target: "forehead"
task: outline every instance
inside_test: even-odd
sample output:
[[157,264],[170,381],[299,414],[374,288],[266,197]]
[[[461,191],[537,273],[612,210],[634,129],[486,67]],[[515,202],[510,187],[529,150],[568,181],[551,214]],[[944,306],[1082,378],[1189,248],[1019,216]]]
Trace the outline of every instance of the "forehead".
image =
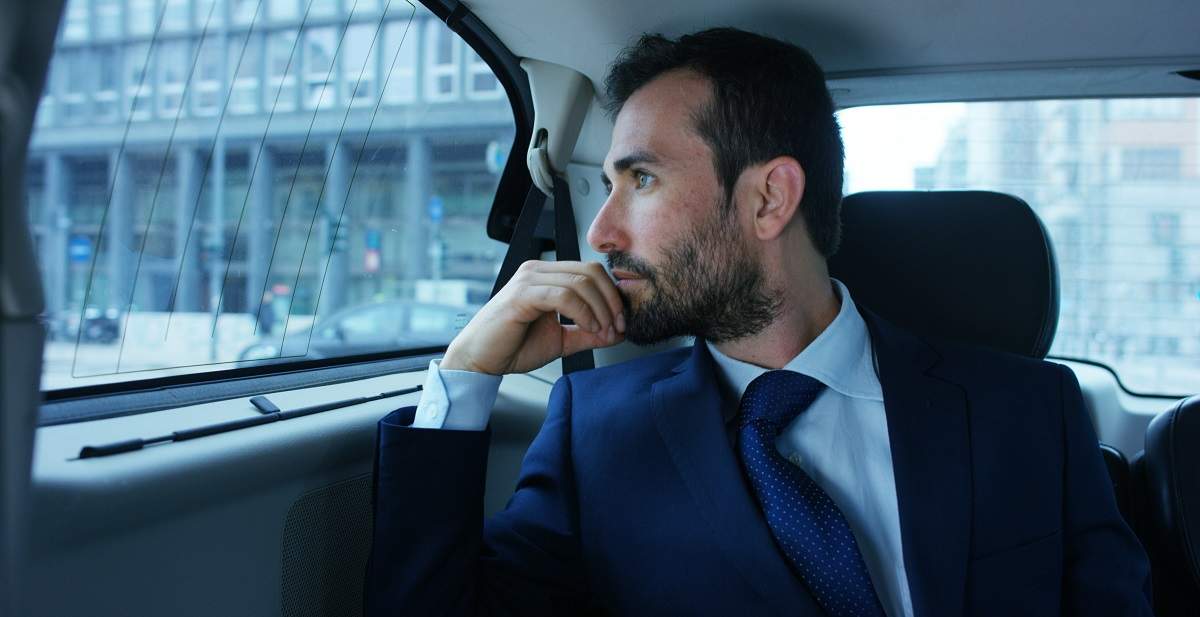
[[675,70],[662,75],[635,91],[626,102],[615,120],[611,145],[605,163],[606,168],[611,169],[614,162],[635,152],[651,153],[665,165],[686,161],[694,161],[697,156],[704,155],[707,162],[710,149],[695,129],[695,113],[711,98],[711,88],[707,79],[691,70]]

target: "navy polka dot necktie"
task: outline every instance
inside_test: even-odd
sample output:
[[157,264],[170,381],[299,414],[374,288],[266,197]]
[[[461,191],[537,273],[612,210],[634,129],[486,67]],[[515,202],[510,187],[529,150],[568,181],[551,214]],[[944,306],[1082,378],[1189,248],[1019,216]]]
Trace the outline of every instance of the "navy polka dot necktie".
[[742,398],[738,418],[738,449],[742,463],[771,531],[793,570],[804,582],[820,606],[831,616],[885,616],[848,522],[831,498],[798,466],[790,463],[778,452],[774,442],[782,429],[811,404],[825,387],[821,382],[802,374],[785,370],[773,370],[760,376],[751,382]]

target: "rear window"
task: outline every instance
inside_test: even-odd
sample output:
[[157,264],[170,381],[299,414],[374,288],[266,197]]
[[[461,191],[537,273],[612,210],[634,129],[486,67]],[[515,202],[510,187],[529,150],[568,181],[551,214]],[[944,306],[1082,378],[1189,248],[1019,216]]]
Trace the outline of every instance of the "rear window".
[[1192,394],[1200,380],[1200,101],[1195,98],[1058,100],[878,106],[839,111],[847,155],[846,191],[905,189],[987,189],[1013,194],[1027,201],[1047,226],[1057,255],[1060,277],[1061,313],[1051,355],[1100,362],[1114,369],[1128,388],[1145,393]]
[[487,298],[506,247],[486,237],[486,219],[515,131],[511,106],[496,76],[474,51],[424,8],[402,0],[136,0],[69,0],[30,147],[25,193],[47,300],[43,391],[254,364],[445,345]]

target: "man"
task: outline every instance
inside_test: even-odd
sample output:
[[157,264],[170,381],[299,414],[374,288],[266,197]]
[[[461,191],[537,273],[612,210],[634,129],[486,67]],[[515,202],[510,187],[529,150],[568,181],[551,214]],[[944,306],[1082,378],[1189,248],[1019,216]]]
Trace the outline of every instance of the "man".
[[[838,249],[843,147],[822,72],[809,55],[795,46],[727,28],[680,38],[644,37],[617,58],[606,84],[615,123],[603,179],[609,197],[588,231],[588,242],[606,257],[615,283],[599,264],[528,262],[432,365],[422,404],[381,422],[375,546],[368,578],[368,611],[373,614],[1004,615],[1147,615],[1148,566],[1141,548],[1119,515],[1074,376],[1061,365],[921,340],[856,307],[850,291],[827,275],[826,259]],[[562,378],[553,389],[544,426],[531,446],[509,506],[480,529],[488,415],[501,374],[526,372],[565,354],[622,342],[650,343],[681,335],[696,336],[694,346]],[[558,313],[578,325],[560,326]]]

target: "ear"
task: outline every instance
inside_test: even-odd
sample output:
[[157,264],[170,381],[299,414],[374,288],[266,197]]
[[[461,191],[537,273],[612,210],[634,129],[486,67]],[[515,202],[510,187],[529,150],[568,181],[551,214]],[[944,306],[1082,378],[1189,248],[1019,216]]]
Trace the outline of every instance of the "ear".
[[797,214],[805,186],[805,174],[799,163],[793,157],[781,156],[760,165],[756,190],[759,195],[754,219],[756,235],[760,240],[772,240],[782,233]]

